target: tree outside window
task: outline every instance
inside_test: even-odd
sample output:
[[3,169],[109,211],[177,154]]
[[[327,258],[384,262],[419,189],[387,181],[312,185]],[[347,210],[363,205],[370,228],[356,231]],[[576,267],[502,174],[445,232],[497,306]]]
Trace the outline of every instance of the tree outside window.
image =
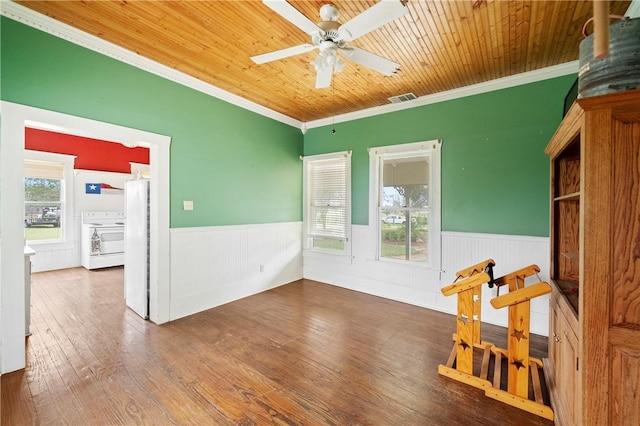
[[64,182],[63,178],[64,164],[40,161],[25,161],[24,193],[24,215],[25,237],[26,241],[38,241],[59,240],[63,238],[63,202]]

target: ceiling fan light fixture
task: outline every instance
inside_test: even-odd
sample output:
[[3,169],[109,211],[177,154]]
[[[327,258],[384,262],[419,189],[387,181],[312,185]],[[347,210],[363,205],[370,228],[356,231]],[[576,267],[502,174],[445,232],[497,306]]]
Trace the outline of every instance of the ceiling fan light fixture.
[[[335,68],[341,61],[338,55],[336,46],[328,46],[323,43],[320,47],[320,51],[316,58],[310,62],[313,64],[317,71]],[[344,65],[342,63],[341,67]]]
[[312,61],[310,61],[310,65],[311,63],[314,67],[316,72],[319,72],[322,68],[323,66],[319,55]]
[[286,58],[298,54],[304,53],[317,48],[320,54],[310,63],[316,68],[316,88],[325,88],[330,86],[332,73],[341,71],[345,65],[337,50],[342,50],[345,57],[358,64],[386,76],[391,76],[396,72],[400,64],[383,57],[354,46],[347,46],[347,43],[382,26],[387,24],[408,12],[405,0],[380,0],[374,5],[354,17],[342,25],[337,22],[340,14],[336,6],[332,4],[326,4],[320,8],[320,15],[322,22],[315,24],[288,2],[284,0],[263,0],[264,4],[310,36],[312,44],[304,44],[250,57],[254,62],[260,64]]
[[329,67],[333,67],[335,65],[336,61],[336,57],[335,53],[332,52],[332,53],[326,55],[326,63]]

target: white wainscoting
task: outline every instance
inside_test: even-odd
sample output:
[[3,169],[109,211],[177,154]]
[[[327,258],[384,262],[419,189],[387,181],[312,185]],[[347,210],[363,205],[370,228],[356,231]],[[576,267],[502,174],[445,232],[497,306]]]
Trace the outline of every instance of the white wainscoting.
[[[352,230],[352,257],[343,257],[305,251],[303,273],[305,278],[319,281],[370,294],[452,314],[456,314],[456,297],[443,297],[439,289],[455,280],[455,271],[490,258],[496,262],[495,273],[497,277],[531,264],[536,264],[541,268],[540,279],[548,281],[549,259],[549,238],[536,237],[448,232],[442,232],[442,270],[411,266],[393,262],[376,260],[376,238],[369,226],[353,225]],[[531,333],[548,336],[548,295],[532,300],[531,317]],[[482,322],[507,326],[507,309],[495,310],[489,303],[496,290],[483,286]],[[533,279],[526,284],[537,282]]]
[[[494,275],[496,278],[532,264],[538,265],[541,271],[538,275],[542,281],[549,282],[549,265],[550,253],[549,238],[545,237],[512,236],[508,235],[463,233],[455,232],[443,232],[442,242],[443,254],[443,286],[455,280],[455,272],[466,267],[490,258],[495,261]],[[548,336],[549,294],[531,300],[531,332],[539,335]],[[489,303],[490,299],[496,295],[496,288],[490,290],[487,286],[483,286],[482,320],[489,323],[507,326],[507,308],[496,310]],[[455,297],[445,297],[440,295],[441,302],[452,304],[453,310],[449,307],[449,312],[455,313]],[[526,280],[527,285],[538,282],[537,277],[532,277]],[[501,288],[501,295],[508,290]]]
[[170,230],[171,238],[171,292],[170,319],[174,320],[279,286],[302,278],[302,256],[301,252],[302,230],[302,222],[187,228],[175,228]]

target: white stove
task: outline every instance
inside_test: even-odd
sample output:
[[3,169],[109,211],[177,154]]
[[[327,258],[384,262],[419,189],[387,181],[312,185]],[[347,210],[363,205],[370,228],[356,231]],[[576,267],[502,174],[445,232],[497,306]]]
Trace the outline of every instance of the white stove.
[[93,269],[124,265],[124,248],[125,216],[124,212],[120,211],[82,211],[81,259],[81,265],[87,269]]

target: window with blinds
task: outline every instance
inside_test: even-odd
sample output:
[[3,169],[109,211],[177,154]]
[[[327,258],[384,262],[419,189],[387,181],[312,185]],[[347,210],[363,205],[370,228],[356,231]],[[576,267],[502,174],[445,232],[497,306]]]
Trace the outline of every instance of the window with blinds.
[[348,248],[351,218],[350,203],[350,152],[336,153],[305,157],[304,161],[305,195],[305,204],[304,215],[306,235],[308,243],[307,248],[311,248],[323,250],[345,252]]

